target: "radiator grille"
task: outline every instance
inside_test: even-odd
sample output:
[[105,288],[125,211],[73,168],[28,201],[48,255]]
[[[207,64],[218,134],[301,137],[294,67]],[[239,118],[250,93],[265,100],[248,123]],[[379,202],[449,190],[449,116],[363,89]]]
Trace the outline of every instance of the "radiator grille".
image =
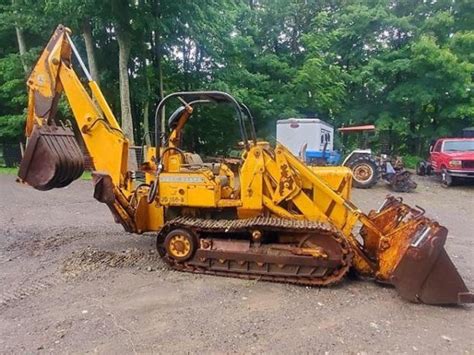
[[462,163],[462,167],[468,169],[474,169],[474,160],[463,160]]

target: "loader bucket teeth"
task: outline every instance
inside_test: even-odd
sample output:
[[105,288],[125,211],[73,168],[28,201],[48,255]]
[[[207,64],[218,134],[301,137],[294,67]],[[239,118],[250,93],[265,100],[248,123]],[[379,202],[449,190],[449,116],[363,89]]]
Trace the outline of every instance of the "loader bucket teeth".
[[84,161],[82,152],[78,145],[73,132],[71,129],[54,126],[35,126],[28,142],[24,156],[20,165],[18,176],[22,180],[38,190],[49,190],[55,188],[65,187],[81,176],[84,170]]
[[474,295],[470,293],[465,284],[445,250],[444,245],[447,235],[447,228],[441,227],[437,232],[430,234],[427,231],[425,236],[422,234],[412,242],[394,270],[391,282],[402,297],[411,301],[428,304],[441,305],[472,303],[474,302]]

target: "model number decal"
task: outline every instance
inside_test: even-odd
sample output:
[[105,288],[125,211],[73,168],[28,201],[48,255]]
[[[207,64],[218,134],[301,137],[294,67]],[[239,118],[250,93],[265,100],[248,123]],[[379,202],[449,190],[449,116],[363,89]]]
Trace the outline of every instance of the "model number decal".
[[159,178],[160,182],[171,183],[202,183],[206,180],[201,176],[190,176],[170,175],[164,175]]

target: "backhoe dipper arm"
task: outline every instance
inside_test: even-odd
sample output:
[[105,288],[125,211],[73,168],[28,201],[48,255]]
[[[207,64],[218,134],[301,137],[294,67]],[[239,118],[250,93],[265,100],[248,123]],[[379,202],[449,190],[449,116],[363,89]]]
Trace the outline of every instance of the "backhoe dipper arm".
[[[127,187],[126,176],[129,144],[97,84],[90,76],[75,47],[70,37],[70,30],[59,24],[32,71],[28,81],[29,94],[26,132],[27,138],[32,134],[34,125],[54,124],[54,118],[62,91],[67,98],[77,125],[91,159],[94,170],[109,174],[114,186]],[[93,97],[89,95],[70,64],[73,51],[82,68],[88,80],[88,85]]]

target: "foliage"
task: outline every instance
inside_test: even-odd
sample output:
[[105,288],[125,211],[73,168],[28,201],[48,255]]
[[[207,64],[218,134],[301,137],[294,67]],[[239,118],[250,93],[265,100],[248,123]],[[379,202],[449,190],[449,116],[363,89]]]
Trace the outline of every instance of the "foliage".
[[18,168],[6,167],[0,167],[0,175],[17,175],[18,171]]
[[24,115],[5,115],[0,117],[0,142],[15,142],[18,137],[18,132],[23,132],[24,122]]
[[[473,2],[466,0],[439,0],[435,2],[400,0],[371,0],[355,1],[333,0],[204,0],[200,1],[142,0],[80,0],[0,0],[0,141],[19,141],[22,136],[22,118],[26,105],[25,74],[21,63],[26,62],[30,68],[38,52],[58,23],[63,22],[73,30],[73,38],[81,54],[86,58],[82,33],[90,25],[101,86],[114,111],[120,118],[119,65],[117,36],[119,30],[131,43],[128,71],[135,140],[140,144],[147,130],[154,130],[154,109],[161,96],[179,90],[207,89],[228,91],[248,106],[256,118],[258,136],[269,140],[275,136],[275,120],[291,117],[319,116],[336,126],[363,123],[375,123],[380,131],[390,131],[389,144],[396,154],[424,155],[429,141],[440,136],[456,135],[464,127],[474,125],[474,98],[473,93],[474,53]],[[211,106],[196,110],[186,131],[189,148],[209,155],[224,154],[239,140],[239,129],[229,110]],[[18,27],[23,31],[28,53],[20,58],[16,34]],[[61,106],[63,115],[70,114]],[[168,107],[168,116],[175,107]],[[382,136],[376,135],[374,143]]]
[[418,163],[425,159],[422,158],[422,157],[414,155],[406,154],[402,156],[402,157],[405,169],[406,168],[411,169],[415,169]]

